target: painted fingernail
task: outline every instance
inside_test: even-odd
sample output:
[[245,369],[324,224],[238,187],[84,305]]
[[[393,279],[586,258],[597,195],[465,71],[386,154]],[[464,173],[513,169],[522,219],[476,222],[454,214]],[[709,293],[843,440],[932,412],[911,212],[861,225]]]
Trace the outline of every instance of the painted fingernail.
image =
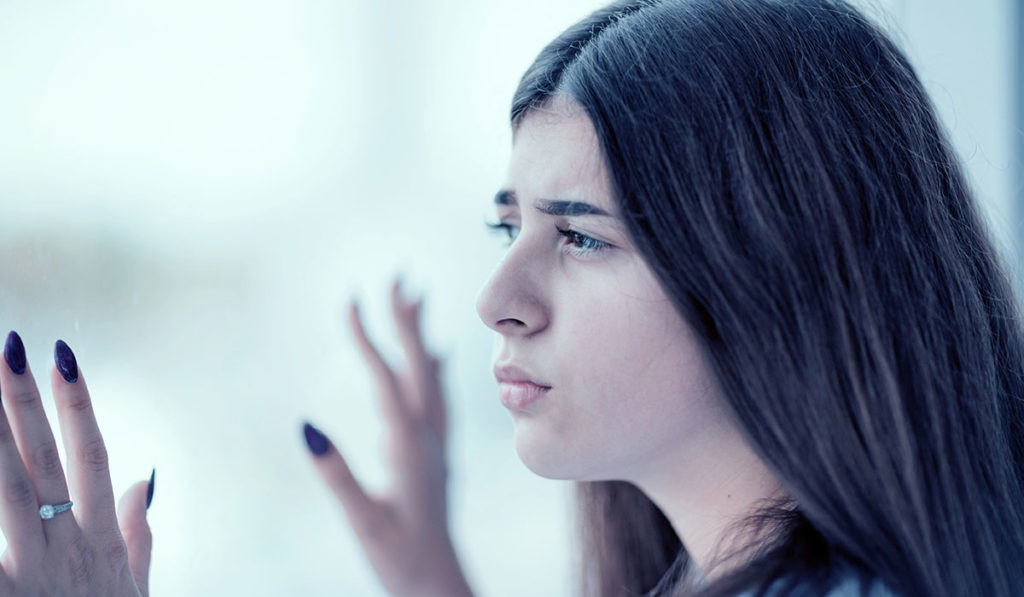
[[10,331],[5,342],[4,353],[5,360],[12,371],[16,374],[20,375],[24,373],[26,368],[26,359],[24,347],[22,340],[18,334],[14,331]]
[[67,383],[75,383],[78,379],[78,368],[76,359],[70,347],[62,340],[58,340],[55,346],[54,357],[57,368]]
[[303,426],[304,435],[307,446],[311,453],[317,456],[322,456],[328,451],[329,445],[329,441],[324,434],[307,422]]
[[148,486],[147,492],[146,503],[146,509],[148,510],[150,506],[152,501],[155,488],[155,467],[152,471]]

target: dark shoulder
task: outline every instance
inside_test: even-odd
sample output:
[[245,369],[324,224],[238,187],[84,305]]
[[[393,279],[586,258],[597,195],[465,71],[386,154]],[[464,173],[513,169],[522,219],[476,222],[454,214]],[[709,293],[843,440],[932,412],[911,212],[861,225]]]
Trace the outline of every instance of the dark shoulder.
[[896,593],[891,590],[879,579],[864,580],[855,575],[846,575],[840,581],[832,590],[826,593],[825,597],[899,597]]
[[[818,584],[810,582],[801,582],[797,579],[789,579],[777,581],[764,593],[764,597],[901,597],[879,579],[867,577],[861,574],[850,573],[841,575],[837,581],[828,589],[823,591]],[[749,591],[740,594],[736,597],[752,597],[758,593]]]

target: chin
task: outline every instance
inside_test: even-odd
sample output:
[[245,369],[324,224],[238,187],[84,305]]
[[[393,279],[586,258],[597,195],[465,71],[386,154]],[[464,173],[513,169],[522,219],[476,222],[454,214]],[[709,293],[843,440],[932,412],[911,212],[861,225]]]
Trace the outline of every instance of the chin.
[[515,440],[515,449],[520,459],[529,470],[541,477],[556,480],[585,481],[600,480],[603,476],[596,474],[596,462],[589,462],[574,451],[566,449],[567,441],[548,431],[534,428],[528,422],[520,421],[516,423]]

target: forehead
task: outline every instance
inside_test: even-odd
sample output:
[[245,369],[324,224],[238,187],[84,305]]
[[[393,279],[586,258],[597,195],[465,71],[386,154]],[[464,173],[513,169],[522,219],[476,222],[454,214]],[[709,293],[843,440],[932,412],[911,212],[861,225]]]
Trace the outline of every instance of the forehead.
[[514,190],[521,201],[532,201],[537,198],[550,198],[583,199],[610,211],[613,206],[610,194],[610,184],[595,129],[581,107],[561,102],[547,108],[533,110],[522,119],[513,136],[513,146],[504,188]]

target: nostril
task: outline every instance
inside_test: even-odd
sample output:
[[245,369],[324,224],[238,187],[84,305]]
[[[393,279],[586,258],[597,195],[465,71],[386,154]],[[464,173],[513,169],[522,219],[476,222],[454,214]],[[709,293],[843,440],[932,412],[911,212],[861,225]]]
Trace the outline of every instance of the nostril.
[[505,318],[497,322],[497,325],[501,327],[523,327],[527,325],[521,320],[513,318]]

